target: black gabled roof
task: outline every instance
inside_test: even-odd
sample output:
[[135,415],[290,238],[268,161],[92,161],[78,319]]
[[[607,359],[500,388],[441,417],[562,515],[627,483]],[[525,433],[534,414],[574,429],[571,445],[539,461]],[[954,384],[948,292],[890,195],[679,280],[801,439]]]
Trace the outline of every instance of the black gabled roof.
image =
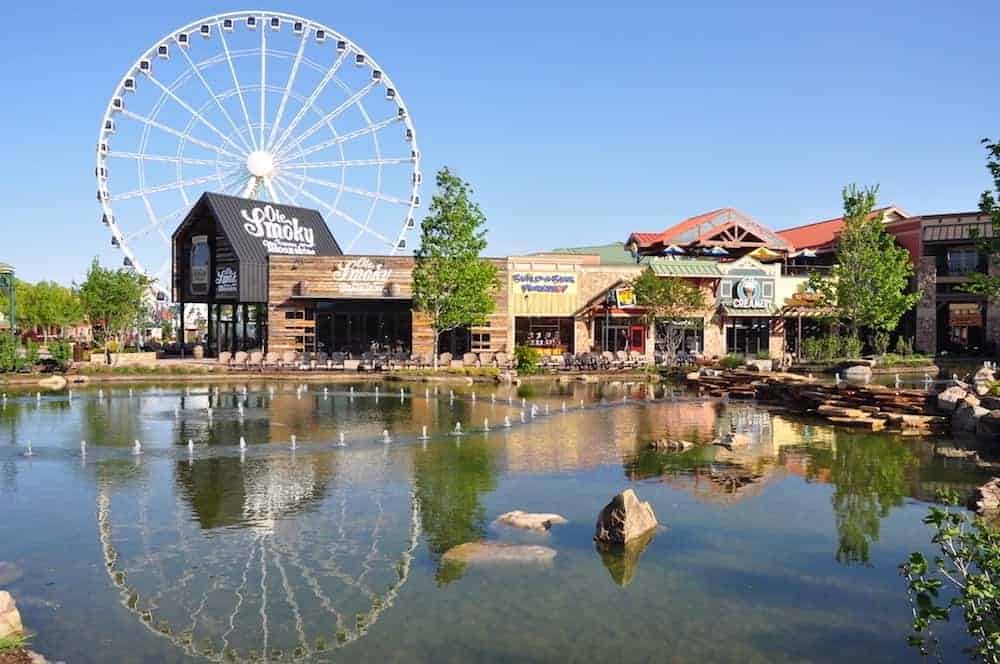
[[[241,263],[265,263],[268,255],[275,254],[336,256],[344,255],[320,213],[312,209],[226,195],[217,193],[204,192],[172,235],[175,239],[182,232],[191,220],[209,214],[217,221]],[[286,227],[293,238],[276,237],[267,231]],[[253,224],[257,218],[273,220],[274,226],[268,228]],[[248,225],[255,230],[264,230],[263,236],[257,236],[248,231]],[[312,244],[303,241],[311,236]]]

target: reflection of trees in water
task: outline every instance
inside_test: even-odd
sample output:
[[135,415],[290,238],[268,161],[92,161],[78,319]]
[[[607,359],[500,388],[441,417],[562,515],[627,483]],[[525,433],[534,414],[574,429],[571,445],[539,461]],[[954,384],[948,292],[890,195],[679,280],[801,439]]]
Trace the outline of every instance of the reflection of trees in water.
[[101,447],[130,447],[134,440],[140,438],[141,424],[140,418],[141,409],[136,401],[119,397],[98,398],[92,397],[81,400],[79,406],[82,437],[91,445]]
[[[496,463],[486,441],[466,439],[460,445],[436,444],[414,453],[414,482],[416,495],[419,502],[423,530],[432,556],[437,562],[447,550],[462,543],[482,539],[487,529],[486,510],[480,500],[481,494],[491,491],[496,487]],[[454,579],[454,573],[461,571],[440,567],[437,578],[442,585]]]
[[881,520],[889,514],[891,508],[901,506],[908,492],[907,474],[917,468],[917,460],[910,449],[892,437],[876,435],[840,435],[835,450],[813,449],[809,475],[814,477],[829,473],[829,481],[835,485],[832,501],[839,541],[835,559],[843,565],[859,564],[868,565],[870,558],[870,544],[879,540]]

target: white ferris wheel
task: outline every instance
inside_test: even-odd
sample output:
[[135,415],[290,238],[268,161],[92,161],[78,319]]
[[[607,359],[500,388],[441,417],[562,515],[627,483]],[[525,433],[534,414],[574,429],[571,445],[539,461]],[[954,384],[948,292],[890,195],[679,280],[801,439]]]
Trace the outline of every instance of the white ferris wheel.
[[389,75],[359,45],[320,23],[286,13],[254,10],[213,15],[173,30],[146,50],[123,76],[108,103],[100,128],[96,159],[97,195],[112,244],[124,254],[124,264],[159,280],[157,290],[165,292],[170,270],[170,234],[202,192],[209,191],[320,209],[345,252],[393,255],[406,250],[406,233],[414,227],[414,210],[419,206],[420,158],[414,127],[404,100]]

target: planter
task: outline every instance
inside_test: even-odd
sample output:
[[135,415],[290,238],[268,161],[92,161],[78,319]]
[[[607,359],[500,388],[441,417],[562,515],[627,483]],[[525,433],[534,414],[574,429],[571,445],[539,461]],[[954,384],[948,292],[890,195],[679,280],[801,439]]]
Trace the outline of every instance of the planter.
[[[156,365],[157,361],[157,354],[153,352],[142,352],[138,353],[114,353],[110,354],[110,366],[140,366],[151,367]],[[90,361],[91,365],[104,366],[109,366],[105,353],[95,352],[91,354]]]

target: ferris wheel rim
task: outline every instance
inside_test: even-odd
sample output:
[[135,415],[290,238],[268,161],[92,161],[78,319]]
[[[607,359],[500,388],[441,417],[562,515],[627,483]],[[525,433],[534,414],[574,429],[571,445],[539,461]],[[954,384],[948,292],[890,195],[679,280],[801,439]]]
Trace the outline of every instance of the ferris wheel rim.
[[[207,15],[171,30],[152,42],[126,70],[117,83],[101,117],[98,134],[95,162],[95,174],[98,186],[98,199],[103,216],[104,223],[112,235],[112,243],[125,257],[125,263],[137,272],[150,277],[154,277],[129,243],[129,238],[119,225],[114,214],[114,200],[107,182],[107,175],[102,179],[102,173],[107,174],[108,156],[117,157],[109,147],[114,130],[109,128],[109,121],[113,121],[115,114],[127,110],[114,108],[115,98],[123,98],[126,91],[126,81],[132,78],[136,81],[143,72],[141,68],[143,61],[153,62],[161,46],[173,44],[183,54],[187,64],[185,75],[198,77],[209,94],[209,101],[215,103],[234,130],[231,134],[222,131],[205,121],[193,107],[182,102],[180,106],[195,119],[200,119],[230,147],[236,147],[236,140],[244,143],[243,150],[249,149],[242,132],[237,127],[237,123],[223,107],[218,94],[206,81],[201,71],[179,41],[181,33],[189,38],[201,34],[202,25],[215,29],[224,48],[231,68],[233,63],[225,39],[223,26],[225,20],[245,20],[249,17],[254,17],[260,21],[257,27],[261,32],[260,51],[262,74],[260,85],[260,97],[261,113],[259,127],[259,137],[262,144],[266,133],[268,144],[277,151],[284,150],[281,154],[282,163],[286,168],[304,171],[301,176],[297,173],[287,173],[292,177],[280,178],[275,176],[273,186],[270,179],[266,180],[271,197],[280,202],[297,203],[293,200],[281,201],[288,194],[276,195],[287,187],[297,187],[292,180],[299,176],[298,195],[305,195],[305,174],[311,166],[307,163],[288,164],[289,158],[285,144],[302,118],[296,122],[287,124],[283,131],[279,128],[298,69],[303,61],[303,54],[311,34],[316,38],[318,31],[323,31],[328,39],[345,42],[346,46],[327,71],[329,75],[312,91],[318,96],[333,79],[343,88],[347,85],[337,78],[336,71],[349,55],[362,56],[365,64],[372,70],[379,72],[379,77],[363,87],[364,93],[359,95],[357,90],[348,100],[355,100],[344,108],[351,108],[355,103],[364,101],[368,93],[380,84],[394,92],[393,100],[399,110],[399,115],[393,122],[401,122],[406,129],[406,139],[412,153],[408,160],[412,165],[409,201],[396,198],[385,202],[405,204],[406,210],[399,232],[393,238],[382,233],[377,235],[368,228],[379,199],[373,196],[367,214],[365,224],[348,244],[348,250],[367,233],[388,245],[388,255],[395,255],[402,249],[407,233],[413,226],[413,215],[419,205],[420,169],[421,156],[417,134],[408,105],[390,76],[370,54],[355,41],[324,23],[292,13],[259,9],[247,9]],[[264,112],[268,90],[266,83],[266,65],[268,56],[278,56],[275,50],[268,51],[265,45],[270,20],[275,18],[281,21],[279,28],[289,22],[302,24],[299,48],[291,71],[285,82],[285,86],[275,120],[267,132],[267,117]],[[376,194],[381,194],[384,162],[378,139],[377,132],[386,125],[370,131],[375,148],[376,156],[374,160],[349,160],[342,157],[338,166],[341,172],[341,181],[348,166],[361,165],[376,165]],[[163,235],[162,225],[170,216],[152,213],[150,203],[142,196],[152,224],[156,225],[156,220],[160,219],[158,230]],[[232,69],[235,91],[242,99],[243,89],[253,89],[248,85],[241,85]],[[152,285],[153,290],[170,298],[170,293],[164,284],[154,281]],[[188,142],[197,144],[186,131],[183,136],[178,136],[179,152]],[[349,189],[340,189],[337,194],[334,204],[328,211],[339,210],[340,199],[344,192],[358,193]],[[148,76],[161,91],[161,95],[167,93],[163,83],[152,77],[151,70],[147,69]],[[311,95],[295,116],[302,115],[315,100]],[[216,152],[216,172],[224,152],[220,152],[219,143],[211,149]],[[140,158],[136,160],[141,173],[146,155],[140,150]],[[359,103],[369,128],[381,123],[373,123]],[[227,156],[239,163],[241,156],[238,151]],[[402,163],[405,158],[390,158],[390,163]],[[176,165],[178,172],[183,172],[179,156]],[[253,136],[252,126],[247,115],[249,134]],[[187,199],[185,189],[181,185],[182,198]],[[145,131],[149,131],[151,125],[143,122]],[[305,156],[294,152],[290,158]],[[204,181],[209,182],[216,178],[206,177]],[[258,183],[264,179],[259,177]]]

